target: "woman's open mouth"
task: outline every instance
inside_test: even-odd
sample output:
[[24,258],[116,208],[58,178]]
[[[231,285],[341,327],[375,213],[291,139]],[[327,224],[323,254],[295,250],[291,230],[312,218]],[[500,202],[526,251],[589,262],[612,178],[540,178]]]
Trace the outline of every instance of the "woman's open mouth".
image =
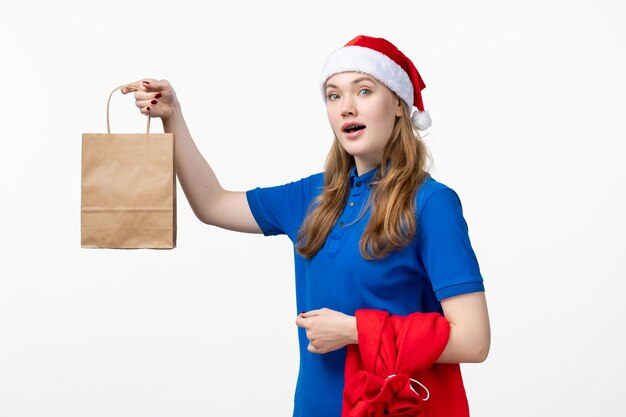
[[342,130],[344,131],[346,137],[350,139],[353,139],[361,135],[366,127],[365,125],[353,125],[348,127]]

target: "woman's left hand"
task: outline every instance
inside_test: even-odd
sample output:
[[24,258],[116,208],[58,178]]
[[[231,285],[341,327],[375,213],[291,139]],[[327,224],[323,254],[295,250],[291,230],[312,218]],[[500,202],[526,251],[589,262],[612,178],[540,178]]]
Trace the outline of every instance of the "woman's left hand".
[[295,321],[297,326],[306,329],[306,335],[310,342],[308,346],[308,351],[314,353],[322,354],[337,350],[348,344],[354,344],[358,343],[356,323],[356,318],[337,311],[326,308],[300,313]]

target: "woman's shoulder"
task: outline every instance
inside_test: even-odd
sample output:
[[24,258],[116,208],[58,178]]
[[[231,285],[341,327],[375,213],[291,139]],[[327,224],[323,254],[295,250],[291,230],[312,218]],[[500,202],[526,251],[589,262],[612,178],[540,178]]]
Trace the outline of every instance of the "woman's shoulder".
[[309,185],[315,191],[313,192],[319,193],[322,191],[324,184],[324,173],[322,172],[318,172],[307,177],[303,178],[303,181],[306,181]]
[[291,191],[291,195],[299,195],[306,200],[313,198],[323,191],[324,183],[324,176],[323,171],[296,179],[284,185],[284,187],[288,187]]
[[422,195],[423,197],[428,196],[440,190],[452,189],[450,186],[443,182],[439,181],[433,177],[431,173],[426,173],[426,176],[419,188],[418,193]]
[[311,182],[315,182],[317,183],[322,182],[323,184],[324,176],[324,172],[318,172],[307,177],[305,177],[311,181]]
[[301,186],[305,188],[310,187],[316,187],[323,184],[324,179],[323,172],[319,172],[321,173],[316,173],[305,176],[300,177],[296,177],[288,182],[283,185],[285,186]]
[[427,173],[426,177],[420,186],[417,193],[416,200],[416,207],[418,215],[429,200],[435,195],[446,196],[453,195],[455,199],[459,197],[454,190],[448,185],[435,179],[430,173]]

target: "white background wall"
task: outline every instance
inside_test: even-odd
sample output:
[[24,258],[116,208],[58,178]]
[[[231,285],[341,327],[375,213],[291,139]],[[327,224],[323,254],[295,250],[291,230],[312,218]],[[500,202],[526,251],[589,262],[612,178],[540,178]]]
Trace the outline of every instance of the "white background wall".
[[[295,294],[292,247],[288,238],[237,233],[206,226],[196,219],[178,185],[178,247],[173,251],[80,249],[80,197],[81,133],[105,133],[105,101],[113,87],[143,78],[168,79],[176,90],[194,140],[226,189],[241,190],[286,183],[321,171],[332,137],[317,84],[324,57],[360,33],[390,39],[415,62],[428,87],[422,93],[434,123],[426,139],[435,161],[433,177],[458,191],[485,283],[492,328],[492,348],[486,363],[461,365],[473,416],[623,416],[622,388],[626,386],[624,353],[625,201],[624,143],[626,6],[620,1],[327,2],[152,2],[111,1],[12,2],[0,12],[1,61],[0,242],[0,416],[290,416],[298,365]],[[115,94],[112,101],[112,131],[141,133],[145,125],[131,95]],[[162,131],[160,120],[154,119],[153,131]]]

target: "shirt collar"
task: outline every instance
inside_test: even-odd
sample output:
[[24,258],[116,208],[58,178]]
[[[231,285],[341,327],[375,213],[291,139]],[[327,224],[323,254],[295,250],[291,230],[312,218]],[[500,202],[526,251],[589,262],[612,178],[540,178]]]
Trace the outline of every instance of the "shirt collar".
[[350,178],[350,187],[352,188],[357,180],[368,186],[372,181],[374,176],[380,167],[378,166],[365,173],[364,172],[361,176],[357,176],[356,165],[351,168],[349,176]]

